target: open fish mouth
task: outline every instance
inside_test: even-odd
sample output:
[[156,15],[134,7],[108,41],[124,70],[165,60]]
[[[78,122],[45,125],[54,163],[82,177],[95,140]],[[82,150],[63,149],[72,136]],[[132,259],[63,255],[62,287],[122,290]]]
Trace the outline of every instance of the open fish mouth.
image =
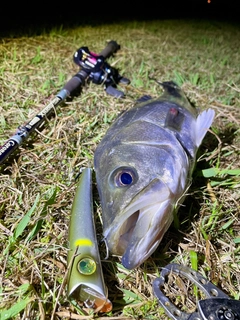
[[116,219],[112,225],[116,223],[116,227],[109,234],[105,234],[107,242],[112,252],[122,256],[122,265],[128,269],[132,269],[138,266],[151,255],[159,244],[163,236],[169,227],[173,220],[173,196],[169,188],[161,181],[155,178],[150,184],[134,197],[131,202]]

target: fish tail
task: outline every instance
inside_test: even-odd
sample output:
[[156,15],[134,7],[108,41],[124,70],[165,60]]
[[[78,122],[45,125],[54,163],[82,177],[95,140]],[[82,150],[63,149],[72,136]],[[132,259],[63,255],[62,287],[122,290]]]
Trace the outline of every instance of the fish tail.
[[214,119],[215,113],[216,112],[212,109],[209,109],[205,110],[201,113],[198,116],[196,120],[195,132],[196,146],[199,147],[203,139],[211,125]]

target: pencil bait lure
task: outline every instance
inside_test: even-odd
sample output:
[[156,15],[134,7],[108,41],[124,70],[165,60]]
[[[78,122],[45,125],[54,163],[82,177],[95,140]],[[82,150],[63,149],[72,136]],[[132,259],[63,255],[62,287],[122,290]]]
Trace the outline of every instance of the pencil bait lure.
[[92,170],[89,168],[84,168],[81,174],[72,206],[69,233],[69,239],[68,266],[69,267],[67,284],[68,282],[68,297],[72,298],[81,303],[84,307],[92,309],[96,312],[108,312],[112,310],[112,303],[107,297],[107,287],[105,286],[98,247],[97,242],[93,213],[91,183],[92,185]]

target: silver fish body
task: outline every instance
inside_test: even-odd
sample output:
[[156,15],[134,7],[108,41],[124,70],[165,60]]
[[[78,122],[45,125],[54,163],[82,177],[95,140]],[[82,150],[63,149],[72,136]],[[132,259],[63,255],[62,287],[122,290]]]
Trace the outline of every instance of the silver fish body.
[[170,81],[162,83],[165,92],[160,98],[152,99],[136,104],[136,106],[120,115],[109,129],[96,149],[94,157],[94,165],[98,190],[102,208],[103,232],[109,251],[115,255],[122,256],[122,263],[127,269],[132,269],[138,266],[143,262],[155,251],[173,220],[173,213],[184,199],[186,190],[190,184],[192,172],[194,168],[197,150],[202,141],[214,118],[214,110],[208,109],[199,114],[196,109],[189,103],[180,87]]

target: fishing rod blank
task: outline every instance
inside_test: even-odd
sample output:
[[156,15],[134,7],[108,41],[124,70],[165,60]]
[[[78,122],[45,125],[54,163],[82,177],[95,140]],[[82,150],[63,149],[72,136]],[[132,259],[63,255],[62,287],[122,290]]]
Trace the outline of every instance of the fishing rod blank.
[[[62,89],[48,105],[43,109],[32,119],[25,125],[19,127],[15,134],[8,139],[0,148],[0,164],[2,164],[28,137],[35,129],[39,128],[49,114],[60,104],[64,101],[75,92],[83,86],[84,86],[86,81],[96,66],[100,66],[98,67],[101,68],[104,61],[106,59],[116,52],[120,47],[117,42],[112,40],[107,45],[101,52],[99,55],[91,55],[91,67],[85,63],[84,67],[68,81]],[[89,57],[85,57],[86,63]]]

